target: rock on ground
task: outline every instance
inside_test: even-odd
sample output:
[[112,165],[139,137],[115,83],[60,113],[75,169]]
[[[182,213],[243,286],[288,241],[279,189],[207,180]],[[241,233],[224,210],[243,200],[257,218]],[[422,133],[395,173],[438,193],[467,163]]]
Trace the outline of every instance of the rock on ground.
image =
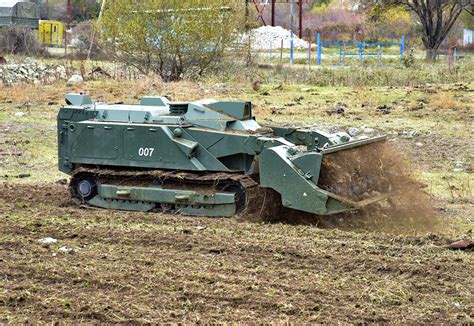
[[76,84],[81,83],[84,81],[82,77],[79,75],[72,75],[70,79],[67,82],[68,85]]
[[0,84],[10,86],[19,83],[31,83],[35,84],[44,83],[51,83],[62,79],[66,79],[66,70],[64,66],[60,65],[37,63],[34,59],[28,58],[22,63],[16,64],[8,64],[0,65]]
[[[254,49],[271,49],[269,48],[277,49],[281,47],[281,42],[283,39],[283,48],[290,48],[291,32],[279,26],[274,27],[270,26],[262,26],[252,30],[247,33],[241,34],[237,41],[239,43],[247,43],[250,36],[251,47]],[[308,42],[299,38],[293,33],[294,48],[308,48],[309,44]]]

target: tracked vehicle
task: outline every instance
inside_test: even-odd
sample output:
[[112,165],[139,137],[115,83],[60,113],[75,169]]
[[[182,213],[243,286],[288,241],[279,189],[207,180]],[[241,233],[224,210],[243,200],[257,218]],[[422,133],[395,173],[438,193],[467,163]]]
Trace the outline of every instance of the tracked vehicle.
[[[169,211],[189,215],[218,216],[232,216],[236,214],[268,214],[280,207],[321,215],[328,215],[357,209],[384,198],[383,189],[358,189],[360,196],[349,198],[333,192],[327,181],[332,174],[324,169],[332,155],[383,141],[385,136],[356,140],[342,132],[333,134],[312,129],[280,127],[261,127],[254,118],[251,102],[227,102],[208,100],[185,103],[169,102],[165,97],[144,97],[138,105],[118,103],[93,103],[90,97],[84,94],[66,94],[66,103],[58,113],[58,132],[59,170],[71,175],[70,188],[72,200],[80,205],[131,211]],[[359,180],[370,177],[358,175]]]

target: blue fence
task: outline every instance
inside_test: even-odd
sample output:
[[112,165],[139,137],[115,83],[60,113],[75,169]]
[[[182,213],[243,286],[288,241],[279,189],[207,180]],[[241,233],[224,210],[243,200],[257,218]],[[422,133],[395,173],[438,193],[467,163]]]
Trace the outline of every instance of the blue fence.
[[[323,46],[339,46],[339,64],[343,65],[343,60],[345,56],[358,56],[360,64],[363,64],[363,58],[366,56],[375,56],[379,58],[379,62],[382,63],[383,47],[391,47],[396,46],[400,49],[399,53],[401,61],[404,57],[405,47],[405,36],[403,35],[400,42],[362,42],[364,41],[356,42],[353,41],[349,42],[327,42],[321,41],[321,36],[318,32],[317,37],[317,63],[320,65],[322,62]],[[364,49],[370,47],[378,48],[378,53],[364,53]],[[359,51],[355,52],[346,52],[346,46],[357,47]]]
[[[345,57],[354,57],[358,58],[359,63],[363,65],[365,57],[374,57],[379,59],[379,64],[382,64],[382,57],[388,55],[392,58],[403,60],[408,48],[412,54],[411,39],[410,34],[400,36],[400,41],[396,42],[392,41],[384,42],[350,41],[346,42],[342,41],[322,41],[321,34],[313,34],[312,38],[308,34],[307,42],[308,40],[306,57],[301,51],[301,45],[298,52],[294,48],[290,46],[290,64],[294,64],[295,59],[305,59],[307,65],[310,66],[316,61],[317,65],[322,65],[323,59],[329,61],[337,66],[346,64]],[[281,64],[287,57],[287,53],[284,57],[284,38],[279,41],[270,40],[267,48],[269,56],[270,63],[273,63],[274,55],[279,53],[279,60]],[[438,50],[438,55],[445,55],[449,65],[456,64],[458,54],[456,47],[446,47],[445,51]],[[323,52],[325,47],[338,47],[338,61],[337,54],[332,51],[330,56],[323,58]],[[392,47],[390,53],[384,52],[384,48]],[[393,47],[399,48],[394,54]],[[335,32],[334,38],[338,36]],[[311,42],[316,40],[316,44]],[[316,51],[316,55],[312,54]]]

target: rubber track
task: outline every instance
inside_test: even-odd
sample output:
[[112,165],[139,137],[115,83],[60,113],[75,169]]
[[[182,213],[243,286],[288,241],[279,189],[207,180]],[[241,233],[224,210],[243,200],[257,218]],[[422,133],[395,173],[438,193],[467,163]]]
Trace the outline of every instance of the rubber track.
[[249,176],[238,173],[228,173],[224,172],[208,173],[200,173],[154,169],[152,170],[124,170],[104,169],[93,167],[80,167],[74,171],[69,187],[72,199],[77,205],[82,207],[86,204],[78,199],[75,195],[75,191],[72,186],[75,182],[76,177],[83,174],[91,174],[97,177],[99,183],[106,182],[120,183],[122,185],[139,185],[144,186],[150,185],[153,181],[157,181],[161,184],[166,185],[175,185],[186,186],[186,190],[195,190],[201,192],[206,191],[217,191],[226,185],[233,184],[238,184],[245,190],[246,198],[246,204],[240,215],[247,217],[258,218],[267,218],[279,212],[281,208],[281,200],[279,195],[274,191],[269,189],[261,188],[258,183]]

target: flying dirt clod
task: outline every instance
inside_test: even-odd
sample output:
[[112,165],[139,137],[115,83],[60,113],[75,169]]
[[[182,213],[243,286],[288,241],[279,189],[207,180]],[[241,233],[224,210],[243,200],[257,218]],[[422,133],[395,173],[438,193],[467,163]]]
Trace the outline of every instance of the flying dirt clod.
[[[188,215],[219,216],[232,216],[238,214],[257,216],[270,216],[282,208],[319,215],[327,215],[349,212],[386,199],[394,189],[390,177],[390,167],[384,167],[377,150],[385,140],[385,136],[353,140],[347,133],[341,132],[332,134],[317,130],[291,127],[261,127],[254,119],[251,102],[223,102],[210,99],[184,103],[173,103],[162,97],[143,97],[139,105],[106,103],[94,103],[87,94],[66,94],[67,104],[60,109],[58,118],[59,170],[71,175],[70,190],[72,198],[77,204],[112,209],[136,211],[170,211]],[[370,151],[371,155],[346,155],[359,151]]]

